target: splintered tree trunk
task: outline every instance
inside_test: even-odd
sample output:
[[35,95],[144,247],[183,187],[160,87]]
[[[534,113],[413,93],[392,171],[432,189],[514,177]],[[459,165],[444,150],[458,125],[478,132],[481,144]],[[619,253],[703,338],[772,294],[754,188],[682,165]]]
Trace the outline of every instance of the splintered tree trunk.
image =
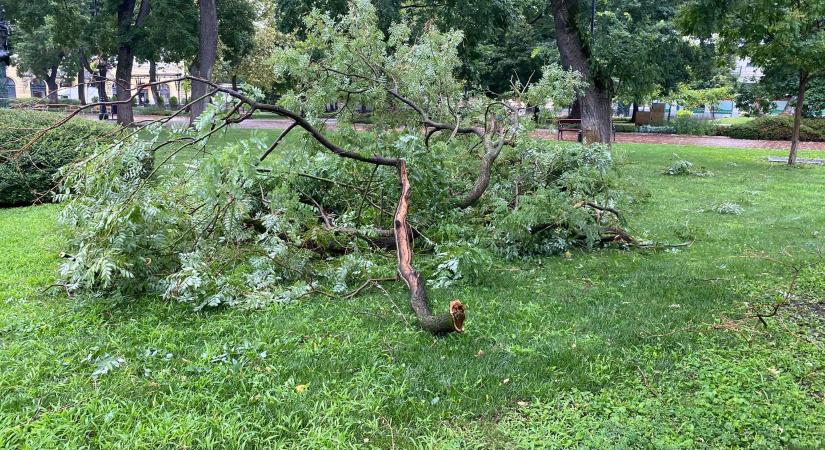
[[435,316],[429,306],[424,280],[412,265],[412,246],[410,229],[407,219],[411,189],[407,173],[406,162],[401,160],[398,165],[401,191],[394,219],[394,230],[396,242],[398,263],[398,274],[408,286],[411,297],[411,306],[422,328],[434,334],[442,334],[452,332],[463,332],[464,328],[465,313],[463,304],[458,300],[451,301],[448,312]]
[[804,99],[807,86],[809,80],[809,76],[808,72],[804,70],[800,70],[799,77],[799,85],[794,117],[794,121],[791,147],[789,155],[788,164],[793,166],[796,162],[797,155],[800,139],[800,131],[802,119],[802,115],[804,104]]
[[580,103],[583,134],[585,142],[592,143],[610,143],[612,139],[612,118],[611,97],[609,91],[609,80],[591,73],[588,62],[588,53],[584,46],[576,25],[576,18],[579,8],[579,0],[552,0],[557,45],[559,50],[562,64],[565,69],[578,71],[588,84],[583,95],[577,97]]
[[153,61],[149,61],[149,82],[151,83],[150,90],[156,106],[161,106],[161,103],[158,86],[155,84],[157,80],[157,69],[156,62],[152,60]]
[[[217,13],[215,0],[199,0],[200,21],[199,34],[199,50],[198,57],[192,67],[192,76],[204,79],[211,79],[212,71],[217,56],[218,32]],[[191,109],[190,123],[194,123],[206,107],[207,99],[203,98],[193,103]],[[207,94],[207,84],[192,80],[192,99],[198,99]]]

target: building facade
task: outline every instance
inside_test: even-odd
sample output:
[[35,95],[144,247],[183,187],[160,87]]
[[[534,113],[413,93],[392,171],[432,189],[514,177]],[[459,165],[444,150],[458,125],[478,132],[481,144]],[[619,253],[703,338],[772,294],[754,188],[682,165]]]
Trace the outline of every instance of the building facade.
[[[9,99],[47,98],[48,94],[46,83],[31,74],[20,73],[15,66],[8,66],[6,84]],[[158,92],[165,105],[169,105],[170,97],[175,97],[181,105],[187,96],[181,83],[173,80],[182,76],[185,72],[182,64],[157,64],[157,81],[168,81],[158,85]],[[140,85],[149,82],[149,63],[136,64],[133,69],[131,88],[135,89]],[[58,98],[62,99],[79,100],[77,86],[59,82]],[[138,93],[138,104],[155,105],[155,100],[147,87],[142,92]],[[97,87],[86,84],[86,101],[90,103],[98,99]],[[107,94],[110,98],[116,94],[117,89],[113,82],[108,80],[106,88]],[[86,71],[85,76],[86,83],[89,83],[94,78]],[[109,76],[114,78],[114,70],[110,70]]]

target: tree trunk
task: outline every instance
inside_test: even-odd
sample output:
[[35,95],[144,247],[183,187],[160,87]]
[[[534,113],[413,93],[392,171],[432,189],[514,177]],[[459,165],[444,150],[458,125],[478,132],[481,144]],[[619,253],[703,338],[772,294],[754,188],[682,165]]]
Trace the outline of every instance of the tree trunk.
[[609,80],[591,73],[588,62],[589,56],[576,27],[576,15],[579,9],[579,0],[552,0],[557,45],[559,50],[562,65],[565,69],[578,71],[588,84],[583,95],[578,96],[581,107],[583,136],[586,143],[610,143],[612,139],[612,119],[611,96],[609,90]]
[[237,92],[238,90],[238,80],[237,75],[233,74],[231,77],[231,81],[232,89],[233,90]]
[[106,81],[108,73],[105,57],[101,56],[99,59],[97,78],[97,85],[99,102],[101,103],[100,110],[100,114],[105,116],[107,113],[106,105],[104,103],[109,101],[106,89]]
[[117,100],[117,123],[124,126],[128,126],[132,125],[134,121],[131,98],[131,83],[133,64],[134,60],[130,46],[121,46],[118,52],[118,61],[116,70]]
[[804,104],[804,99],[807,86],[809,79],[809,73],[803,69],[799,72],[799,85],[796,105],[795,109],[793,130],[791,147],[789,155],[788,164],[793,166],[796,162],[797,154],[800,140],[800,129],[802,120],[802,116]]
[[87,101],[86,103],[85,69],[81,66],[78,71],[77,75],[77,79],[78,99],[81,105],[86,105]]
[[634,100],[633,105],[630,122],[635,124],[638,111],[639,111],[639,102],[638,100]]
[[579,98],[575,99],[570,107],[570,111],[568,115],[568,118],[573,119],[581,119],[581,102],[577,99]]
[[129,126],[134,123],[131,99],[131,88],[132,72],[134,61],[133,44],[131,36],[135,29],[140,29],[149,13],[149,0],[141,0],[137,18],[133,20],[136,0],[122,0],[118,6],[117,15],[117,26],[119,42],[118,51],[118,62],[116,72],[116,76],[118,108],[117,120],[120,125]]
[[158,85],[153,84],[157,82],[157,69],[155,61],[149,61],[149,82],[151,83],[150,90],[156,106],[164,106],[160,97]]
[[463,304],[458,300],[451,301],[448,312],[435,316],[429,306],[424,280],[412,265],[412,250],[411,235],[407,218],[409,207],[410,187],[405,160],[400,160],[398,166],[401,188],[401,192],[394,219],[394,229],[398,262],[398,274],[407,285],[411,296],[411,306],[422,328],[434,334],[443,334],[451,332],[464,332],[465,313]]
[[98,67],[93,71],[90,64],[88,64],[88,60],[85,60],[88,69],[92,74],[94,84],[97,90],[97,94],[99,107],[99,119],[102,120],[107,117],[107,108],[105,104],[108,100],[108,96],[106,90],[106,84],[107,72],[106,57],[102,55],[98,58]]
[[58,68],[57,66],[52,66],[45,80],[48,90],[48,95],[49,103],[56,104],[59,102],[58,96],[58,92],[59,88],[56,81]]
[[[199,50],[198,57],[191,70],[193,76],[205,79],[211,79],[212,71],[217,56],[218,30],[216,0],[199,0],[200,23],[199,32]],[[204,110],[208,99],[204,98],[193,103],[191,107],[190,125],[194,122]],[[192,80],[191,97],[197,99],[207,94],[207,84]]]

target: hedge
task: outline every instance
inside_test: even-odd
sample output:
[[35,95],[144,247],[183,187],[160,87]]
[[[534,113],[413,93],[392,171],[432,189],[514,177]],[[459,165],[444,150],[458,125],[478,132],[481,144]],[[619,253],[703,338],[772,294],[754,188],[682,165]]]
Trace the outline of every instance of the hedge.
[[[718,127],[718,133],[733,138],[767,140],[791,140],[792,136],[794,118],[790,116],[771,116],[769,117],[761,117],[745,123],[737,124],[726,127]],[[800,130],[800,140],[809,141],[821,142],[825,141],[825,119],[804,118]]]
[[0,207],[27,205],[37,201],[51,201],[48,191],[54,186],[53,175],[58,169],[78,156],[81,146],[97,138],[109,135],[117,129],[113,125],[76,118],[71,120],[57,129],[49,131],[33,145],[29,151],[21,155],[20,150],[31,141],[35,133],[55,123],[65,116],[58,113],[11,109],[0,109]]
[[616,132],[636,132],[636,126],[634,123],[620,122],[614,122],[613,125]]

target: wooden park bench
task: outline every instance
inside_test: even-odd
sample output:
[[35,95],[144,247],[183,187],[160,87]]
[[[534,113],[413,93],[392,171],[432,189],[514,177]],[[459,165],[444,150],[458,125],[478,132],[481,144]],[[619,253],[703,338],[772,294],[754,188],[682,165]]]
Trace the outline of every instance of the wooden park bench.
[[577,132],[577,139],[580,143],[582,139],[581,119],[559,118],[561,119],[557,119],[557,140],[563,140],[563,132]]
[[[556,120],[557,126],[557,140],[563,140],[563,132],[577,132],[577,141],[582,142],[583,137],[581,125],[581,119],[561,118]],[[615,141],[616,137],[616,129],[615,124],[611,124],[612,134],[612,140]]]

